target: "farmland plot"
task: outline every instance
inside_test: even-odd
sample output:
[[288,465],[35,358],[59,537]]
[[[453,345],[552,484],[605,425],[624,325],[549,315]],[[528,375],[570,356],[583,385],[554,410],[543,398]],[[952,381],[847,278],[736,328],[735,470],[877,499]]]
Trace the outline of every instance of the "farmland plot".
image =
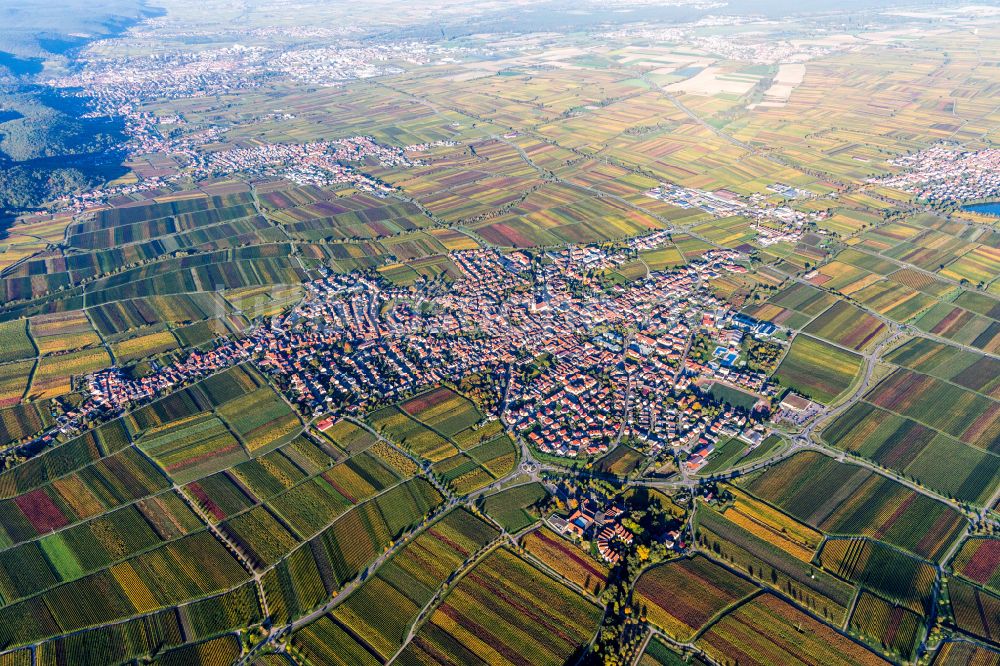
[[950,641],[944,643],[940,648],[932,663],[936,666],[997,666],[1000,662],[1000,651],[964,641]]
[[957,627],[963,631],[984,640],[995,644],[1000,631],[1000,595],[996,595],[960,579],[949,580],[947,587],[951,604],[952,613]]
[[829,404],[846,391],[860,372],[863,361],[861,356],[803,334],[796,336],[788,352],[775,372],[775,379],[782,384],[818,402]]
[[532,524],[538,519],[540,512],[537,507],[546,501],[549,497],[548,493],[540,483],[535,482],[506,489],[485,498],[482,505],[482,509],[510,532],[517,532]]
[[713,624],[695,643],[717,661],[737,660],[740,665],[800,664],[820,663],[832,666],[864,665],[879,666],[890,663],[879,656],[798,610],[773,595],[764,593],[745,603]]
[[976,537],[965,541],[952,563],[954,571],[967,579],[1000,595],[1000,539],[986,537]]
[[607,582],[609,571],[606,565],[598,561],[545,525],[525,534],[521,541],[521,545],[531,556],[562,576],[595,595],[599,594]]
[[[1000,480],[996,473],[1000,463],[999,455],[966,444],[910,419],[877,407],[868,402],[860,401],[842,414],[824,429],[821,436],[830,445],[863,457],[884,467],[905,475],[941,494],[977,504],[990,498]],[[949,465],[941,465],[940,460],[949,460]]]
[[469,663],[480,660],[497,664],[522,662],[525,655],[532,655],[533,663],[558,665],[591,637],[601,617],[600,609],[561,583],[541,572],[506,549],[497,549],[465,575],[421,628],[399,657],[400,664],[431,663]]
[[886,328],[882,322],[859,308],[845,301],[838,301],[821,315],[811,322],[803,331],[822,339],[856,351],[863,351],[873,346],[879,340]]
[[927,375],[900,368],[880,383],[866,395],[865,399],[875,405],[922,423],[928,426],[974,446],[994,452],[1000,452],[1000,402]]
[[450,438],[459,432],[479,422],[484,417],[470,400],[445,387],[440,387],[409,400],[401,405],[403,411],[445,436]]
[[916,643],[923,632],[923,620],[919,615],[904,607],[894,604],[865,590],[859,596],[850,620],[850,628],[863,636],[870,645],[881,647],[890,654],[903,659],[910,659],[916,647]]
[[382,659],[388,659],[401,647],[411,626],[422,609],[438,591],[442,584],[468,559],[499,535],[496,529],[463,509],[456,509],[416,537],[379,570],[377,574],[353,593],[347,601],[336,609],[333,616],[366,646],[375,650]]
[[716,615],[757,591],[759,587],[701,556],[695,556],[658,565],[644,572],[636,583],[634,600],[641,604],[649,621],[663,630],[678,641],[687,642]]
[[752,494],[766,501],[816,529],[831,534],[870,536],[877,538],[931,560],[938,559],[958,536],[965,523],[963,516],[945,504],[938,502],[858,466],[840,462],[816,452],[801,452],[780,462],[764,472],[740,481],[739,485]]
[[846,617],[855,590],[852,586],[792,556],[777,546],[754,535],[708,507],[698,507],[696,539],[701,551],[707,556],[720,558],[741,573],[745,573],[765,586],[771,587],[792,597],[798,603],[818,616],[840,624]]

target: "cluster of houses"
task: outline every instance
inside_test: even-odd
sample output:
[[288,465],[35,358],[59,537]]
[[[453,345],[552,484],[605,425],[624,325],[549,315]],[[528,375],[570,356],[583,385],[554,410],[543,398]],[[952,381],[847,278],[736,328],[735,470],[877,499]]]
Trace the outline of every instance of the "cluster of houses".
[[405,71],[398,65],[425,65],[431,62],[456,62],[458,58],[465,57],[474,51],[460,47],[447,47],[419,41],[388,42],[375,42],[291,49],[277,56],[274,60],[275,68],[294,79],[311,85],[330,86],[341,84],[347,81],[396,74]]
[[583,540],[593,540],[601,558],[613,566],[618,563],[634,539],[634,535],[619,522],[624,513],[623,509],[616,505],[604,507],[594,499],[588,498],[581,501],[576,509],[565,518],[557,516],[549,517],[549,523],[559,532],[572,538]]
[[[218,151],[218,144],[224,140],[225,127],[193,128],[179,115],[160,115],[150,112],[144,101],[223,95],[254,88],[278,75],[328,76],[334,69],[345,78],[357,78],[364,71],[378,74],[383,65],[372,66],[372,59],[387,57],[388,52],[415,60],[435,52],[434,46],[411,43],[352,48],[331,47],[338,60],[336,64],[327,59],[316,65],[325,49],[288,50],[280,55],[267,48],[236,44],[228,47],[190,51],[170,51],[112,58],[91,57],[83,69],[49,81],[50,85],[71,91],[82,90],[96,115],[120,118],[129,138],[125,146],[141,179],[142,190],[154,189],[178,178],[182,164],[185,176],[200,180],[238,173],[253,177],[284,177],[296,183],[323,186],[346,184],[364,191],[384,194],[392,189],[346,163],[372,159],[383,166],[410,166],[404,150],[381,145],[368,137],[354,137],[337,141],[320,141],[301,144],[245,144]],[[103,187],[89,193],[89,203],[102,203],[119,191],[105,192]],[[172,169],[143,166],[145,159],[170,160]],[[279,119],[295,118],[290,114],[279,112],[270,115]],[[432,145],[414,145],[413,153],[428,149]],[[82,201],[71,201],[71,209],[81,210]]]
[[141,101],[153,99],[178,99],[209,96],[257,87],[263,81],[264,67],[267,61],[267,48],[235,44],[226,47],[191,50],[163,50],[134,55],[111,57],[88,57],[84,67],[50,81],[52,85],[67,88],[82,88],[93,101],[99,111],[106,114],[139,107]]
[[283,177],[300,185],[309,184],[320,186],[339,184],[349,184],[361,190],[378,193],[390,192],[392,188],[344,163],[369,161],[376,162],[384,167],[409,167],[413,165],[402,149],[381,145],[369,137],[358,136],[353,138],[297,144],[287,143],[267,143],[210,152],[197,151],[192,153],[189,172],[199,178],[217,177],[237,173],[260,177]]
[[[705,282],[726,270],[741,271],[736,252],[714,252],[678,271],[656,273],[641,283],[613,288],[610,296],[593,295],[581,303],[568,288],[569,280],[587,285],[591,268],[614,264],[618,257],[593,247],[548,253],[551,263],[536,269],[534,314],[537,321],[560,322],[565,334],[558,336],[546,350],[552,356],[542,368],[527,376],[512,376],[506,421],[542,452],[565,456],[597,455],[609,449],[628,433],[647,439],[657,451],[665,446],[687,446],[687,439],[679,431],[671,433],[660,418],[663,398],[676,388],[685,389],[692,373],[683,364],[690,343],[691,328],[706,323],[714,329],[723,320],[731,332],[741,337],[745,324],[734,320],[736,313],[705,286]],[[759,390],[767,378],[732,368],[706,368],[707,371]],[[640,422],[635,430],[626,420],[628,415],[638,413]],[[636,331],[627,338],[617,327]],[[756,330],[773,332],[773,327]]]
[[[474,372],[511,377],[504,400],[498,400],[507,422],[541,450],[558,455],[597,455],[616,443],[626,429],[647,437],[665,437],[660,446],[693,447],[721,430],[740,431],[747,423],[728,409],[706,424],[682,404],[671,413],[653,404],[663,395],[685,391],[699,375],[684,360],[691,331],[708,309],[714,326],[733,321],[734,315],[701,284],[710,276],[741,268],[737,252],[711,252],[678,271],[655,273],[644,280],[589,294],[574,294],[570,285],[585,279],[596,249],[569,248],[540,261],[520,252],[504,255],[491,249],[452,253],[452,259],[464,275],[441,294],[425,286],[401,287],[361,274],[328,274],[306,284],[307,297],[287,314],[250,328],[241,339],[222,339],[209,351],[193,350],[184,357],[137,378],[113,368],[88,377],[89,399],[80,407],[78,423],[97,413],[114,412],[156,398],[180,386],[238,363],[250,361],[276,381],[308,414],[357,413],[397,400],[421,388],[445,381],[457,382]],[[642,430],[626,415],[647,412]]]
[[914,194],[920,199],[932,203],[943,203],[992,199],[1000,196],[1000,148],[991,148],[975,151],[963,151],[953,146],[940,144],[918,152],[891,160],[890,164],[901,169],[900,173],[878,178],[873,178],[868,181]]
[[624,417],[626,376],[620,364],[621,355],[586,341],[560,350],[554,355],[552,364],[537,377],[524,381],[516,376],[512,378],[510,392],[516,398],[505,415],[506,420],[540,450],[562,456],[595,455],[605,452],[620,433]]

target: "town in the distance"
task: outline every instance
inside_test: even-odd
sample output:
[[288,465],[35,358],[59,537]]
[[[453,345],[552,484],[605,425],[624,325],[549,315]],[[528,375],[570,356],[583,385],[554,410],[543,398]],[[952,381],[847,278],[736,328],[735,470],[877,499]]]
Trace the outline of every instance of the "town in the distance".
[[1000,8],[981,2],[670,0],[441,2],[286,0],[56,0],[45,7],[0,0],[0,666],[142,665],[341,666],[489,664],[599,666],[1000,666],[1000,66]]

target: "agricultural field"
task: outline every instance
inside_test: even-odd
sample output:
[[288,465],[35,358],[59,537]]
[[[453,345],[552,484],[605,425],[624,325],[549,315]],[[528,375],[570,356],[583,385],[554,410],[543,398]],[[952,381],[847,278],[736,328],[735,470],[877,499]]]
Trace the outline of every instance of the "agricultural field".
[[480,226],[473,227],[477,234],[496,246],[521,248],[562,243],[590,243],[624,238],[641,234],[649,230],[662,228],[662,223],[652,216],[611,199],[592,196],[582,191],[560,186],[543,185],[539,190],[530,193],[508,212]]
[[958,640],[943,643],[939,649],[932,663],[936,666],[994,666],[1000,663],[1000,651],[966,641]]
[[441,501],[441,495],[425,480],[418,478],[395,486],[381,494],[344,512],[331,523],[324,518],[325,527],[305,543],[294,549],[264,575],[262,582],[272,614],[276,619],[286,621],[305,613],[336,592],[363,571],[397,539],[406,531],[421,523]]
[[1000,361],[992,357],[921,337],[915,337],[892,351],[883,359],[898,366],[906,368],[950,382],[988,397],[1000,398]]
[[670,647],[657,636],[653,636],[647,645],[638,662],[639,666],[682,666],[689,664],[696,666],[707,666],[707,662],[697,655],[690,655],[682,656],[676,651]]
[[878,407],[921,423],[931,428],[975,447],[995,453],[1000,450],[1000,402],[928,375],[904,369],[898,369],[874,387],[865,397],[866,401]]
[[831,404],[851,386],[862,369],[863,361],[861,356],[808,335],[800,334],[795,337],[792,344],[775,373],[775,379],[783,385],[815,401],[825,404]]
[[842,539],[832,538],[825,543],[816,561],[825,569],[844,579],[875,593],[883,598],[905,607],[921,616],[929,615],[932,610],[938,574],[936,569],[932,564],[914,557],[876,540],[863,538]]
[[742,480],[737,484],[744,490],[778,508],[811,527],[827,534],[867,536],[877,538],[932,561],[940,558],[957,538],[966,521],[961,514],[946,505],[856,465],[838,462],[832,458],[813,452],[802,452],[785,459],[763,472]]
[[35,360],[30,359],[0,365],[0,408],[12,407],[19,403],[28,387],[31,373],[35,365]]
[[643,613],[649,622],[666,632],[671,637],[681,642],[689,642],[699,630],[717,616],[759,590],[757,586],[702,556],[695,556],[658,565],[646,570],[636,582],[633,600],[640,604]]
[[737,437],[732,437],[719,443],[705,465],[696,473],[700,476],[709,477],[724,470],[730,469],[741,461],[747,450],[747,444]]
[[0,362],[7,362],[30,358],[38,355],[35,346],[28,332],[28,324],[26,320],[14,320],[0,323]]
[[596,463],[596,468],[600,471],[622,477],[627,476],[633,471],[645,460],[645,456],[633,449],[625,445],[620,445]]
[[487,470],[492,477],[499,479],[506,477],[514,471],[519,460],[520,452],[517,446],[505,433],[467,450],[468,456],[475,460]]
[[641,262],[647,266],[650,271],[664,270],[682,266],[686,263],[686,259],[676,247],[669,246],[641,252],[639,257]]
[[[110,568],[52,588],[39,596],[7,606],[0,611],[6,617],[20,620],[5,623],[4,645],[14,645],[47,637],[55,633],[74,631],[98,624],[106,624],[179,603],[192,598],[226,590],[248,580],[248,575],[233,555],[209,533],[202,531],[118,563]],[[35,615],[28,610],[46,605],[59,610],[47,617]],[[55,620],[58,630],[46,623]]]
[[503,432],[503,424],[498,420],[490,420],[479,426],[473,426],[455,434],[452,439],[460,449],[465,450],[471,448],[495,438]]
[[723,515],[730,521],[758,537],[778,547],[789,554],[805,562],[811,562],[823,538],[823,534],[796,520],[734,487],[730,487],[729,491],[734,495],[735,501],[723,511]]
[[332,617],[361,641],[362,645],[374,650],[378,659],[387,660],[404,644],[409,629],[421,611],[453,573],[500,534],[496,529],[463,509],[456,509],[428,528],[405,546],[371,578],[367,581],[333,612]]
[[805,325],[813,318],[819,315],[836,302],[835,296],[803,282],[793,282],[762,304],[749,309],[748,313],[757,318],[785,326],[791,329],[798,329]]
[[540,516],[539,506],[544,505],[548,500],[549,494],[541,484],[536,482],[527,484],[515,486],[486,497],[482,502],[482,509],[508,531],[513,533],[518,532],[536,522]]
[[914,326],[924,332],[944,338],[954,343],[969,346],[994,355],[1000,349],[1000,324],[994,319],[984,316],[950,303],[941,302],[933,306],[914,322]]
[[209,347],[213,341],[223,338],[231,334],[237,334],[245,329],[232,321],[219,318],[214,318],[182,326],[174,330],[173,333],[182,348],[202,348]]
[[357,665],[376,666],[382,663],[375,655],[329,615],[324,615],[296,634],[294,646],[317,663],[335,664],[341,666],[353,666]]
[[52,426],[54,422],[49,403],[45,402],[20,402],[12,401],[13,405],[0,410],[0,442],[6,445],[37,434],[44,429]]
[[33,400],[41,400],[71,393],[73,380],[111,365],[111,360],[106,350],[101,347],[40,358],[34,372],[28,396]]
[[606,586],[609,573],[607,566],[589,555],[545,525],[525,534],[521,541],[521,546],[532,559],[541,563],[567,580],[596,596]]
[[967,579],[996,593],[1000,594],[1000,541],[994,538],[984,537],[975,537],[967,540],[958,552],[951,564],[955,573]]
[[438,462],[458,453],[458,448],[448,439],[439,433],[418,421],[397,407],[389,406],[369,414],[366,420],[369,425],[384,436],[418,456],[434,462]]
[[863,589],[857,600],[851,616],[849,628],[860,635],[872,646],[878,648],[899,659],[907,660],[912,657],[923,630],[921,617],[909,609],[892,603]]
[[488,470],[475,459],[464,453],[459,454],[434,464],[432,468],[433,473],[454,492],[458,494],[467,494],[483,487],[495,480]]
[[891,280],[881,280],[857,292],[854,297],[863,304],[866,308],[899,322],[908,322],[930,307],[938,302],[934,299],[916,290],[909,288]]
[[270,450],[291,438],[301,426],[300,420],[284,400],[270,388],[261,388],[256,391],[227,402],[216,411],[239,438],[249,454],[254,455]]
[[857,307],[845,301],[838,301],[804,328],[803,332],[845,348],[857,351],[864,351],[874,346],[882,336],[887,326],[878,319]]
[[880,276],[854,263],[847,263],[839,257],[820,268],[815,276],[810,279],[810,283],[841,294],[847,296],[852,296],[873,284],[879,281]]
[[367,450],[375,444],[377,437],[368,430],[350,421],[344,419],[333,424],[320,432],[321,436],[332,443],[339,449],[348,454],[352,454]]
[[481,421],[483,416],[471,401],[445,387],[439,387],[405,402],[400,405],[401,410],[445,437],[449,438]]
[[202,414],[149,430],[141,438],[139,448],[152,458],[178,483],[184,483],[233,466],[248,459],[246,452],[221,420],[212,414]]
[[696,531],[695,538],[701,553],[710,558],[716,558],[763,585],[790,596],[804,608],[828,621],[838,624],[846,619],[855,590],[854,586],[803,561],[784,551],[780,547],[744,528],[706,506],[699,506],[696,515]]
[[891,663],[771,594],[764,593],[741,605],[710,626],[696,641],[696,645],[718,662],[737,661],[741,664],[797,664],[818,663],[834,665],[879,665]]
[[1000,595],[993,594],[961,579],[957,578],[948,581],[947,588],[954,623],[961,631],[988,642],[996,644],[996,637],[1000,631]]
[[[906,476],[940,494],[975,504],[982,504],[992,496],[999,482],[996,472],[1000,459],[994,452],[973,447],[918,422],[860,400],[822,430],[821,438],[830,445],[869,460],[881,466]],[[941,465],[940,460],[949,460],[949,465]]]
[[217,294],[194,293],[190,294],[165,295],[134,298],[102,304],[92,308],[87,311],[98,333],[102,336],[111,337],[131,334],[147,327],[170,324],[181,325],[208,320],[232,312],[233,307]]
[[[86,607],[54,619],[59,628],[51,629],[28,624],[14,625],[7,641],[18,641],[91,626],[205,597],[183,607],[184,640],[195,640],[255,623],[263,619],[256,592],[246,585],[225,593],[246,572],[228,553],[180,497],[166,491],[162,476],[143,481],[136,466],[146,464],[146,475],[157,473],[130,449],[101,460],[101,454],[127,446],[127,435],[117,420],[121,433],[102,427],[88,444],[93,462],[82,461],[80,471],[14,497],[6,514],[16,523],[11,510],[21,512],[23,528],[44,534],[55,529],[61,530],[37,542],[27,541],[0,556],[24,560],[35,578],[4,578],[0,583],[5,613],[17,614],[29,604],[52,603],[85,593],[97,586],[107,590],[103,598],[115,602],[111,605]],[[298,537],[286,531],[271,510],[261,505],[241,514],[246,505],[227,508],[213,475],[187,488],[208,511],[219,511],[221,532],[258,566],[269,567],[292,553],[309,554],[309,549],[296,549]],[[294,441],[281,449],[242,464],[218,459],[244,486],[234,492],[278,497],[302,478],[303,468],[318,472],[327,466],[313,453]],[[376,530],[372,550],[379,553],[386,541],[424,516],[440,498],[428,484],[403,485],[363,506],[364,522]],[[211,413],[176,418],[146,431],[139,441],[166,468],[172,459],[191,457],[185,446],[201,446],[204,438],[226,430]],[[232,395],[235,387],[253,376],[230,370],[230,379],[203,383],[199,388],[217,397]],[[362,470],[368,479],[380,473],[388,484],[397,478],[373,460]],[[67,445],[38,459],[88,450]],[[206,559],[194,571],[184,558],[195,552]],[[141,656],[147,653],[141,644],[122,648],[127,655]],[[29,532],[10,533],[7,548],[29,537]],[[350,520],[336,523],[330,530],[349,530]],[[17,486],[31,488],[30,479],[19,474]],[[106,640],[87,632],[80,641]],[[335,478],[343,486],[352,478],[339,473]],[[349,578],[351,569],[336,569]],[[42,576],[41,563],[51,572]],[[320,585],[321,595],[332,591]],[[153,571],[172,572],[154,577]]]
[[117,362],[121,364],[126,364],[141,359],[159,355],[179,347],[179,343],[173,334],[168,331],[161,331],[130,338],[111,344],[111,350]]
[[[488,663],[521,663],[523,655],[530,654],[535,664],[560,664],[581,645],[588,642],[597,628],[602,613],[598,607],[555,579],[548,576],[503,547],[493,552],[460,579],[398,657],[401,664],[426,663],[468,663],[481,660]],[[557,632],[541,634],[538,627],[559,627]]]
[[363,454],[358,455],[336,465],[303,483],[296,485],[273,499],[271,505],[289,527],[304,538],[308,538],[320,530],[334,518],[342,515],[348,508],[372,497],[392,486],[401,479],[395,471],[384,465],[376,458]]
[[709,458],[707,464],[696,473],[700,477],[709,477],[731,469],[747,466],[758,460],[767,458],[773,455],[785,445],[785,440],[777,435],[771,435],[755,447],[751,448],[749,444],[737,437],[731,438],[721,443]]
[[62,313],[34,317],[29,320],[30,331],[40,354],[62,353],[100,344],[101,340],[93,328],[85,312],[81,311],[69,311]]
[[[956,288],[953,284],[934,278],[926,273],[910,268],[904,268],[889,274],[888,279],[921,292],[939,300],[945,300],[954,295]],[[959,297],[958,301],[964,300]]]

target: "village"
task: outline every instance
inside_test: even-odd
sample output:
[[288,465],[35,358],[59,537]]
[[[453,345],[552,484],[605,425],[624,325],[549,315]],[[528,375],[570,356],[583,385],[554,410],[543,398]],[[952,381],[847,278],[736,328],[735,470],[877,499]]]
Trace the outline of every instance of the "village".
[[891,160],[890,164],[903,170],[899,173],[882,177],[870,178],[868,182],[899,189],[917,196],[920,200],[933,204],[943,204],[975,201],[997,197],[1000,191],[1000,149],[992,148],[975,151],[964,151],[955,146],[939,144],[929,148]]
[[[488,378],[496,395],[496,416],[540,453],[558,457],[591,458],[604,454],[624,439],[641,444],[648,455],[680,455],[690,473],[705,465],[718,439],[738,436],[753,448],[766,436],[771,402],[779,393],[763,373],[751,370],[738,360],[744,336],[769,340],[777,328],[739,313],[711,293],[704,281],[727,271],[743,271],[739,252],[713,251],[677,270],[651,273],[647,279],[624,285],[602,285],[593,268],[623,261],[630,248],[572,247],[540,254],[487,250],[459,251],[450,255],[464,276],[445,288],[429,283],[402,288],[364,274],[330,274],[306,284],[307,297],[287,314],[253,326],[243,338],[221,338],[210,351],[193,350],[180,360],[136,377],[119,367],[105,370],[86,378],[87,400],[59,417],[58,427],[35,440],[44,445],[60,434],[66,436],[230,366],[250,361],[270,376],[306,417],[361,415],[441,382],[457,385],[470,374]],[[689,354],[694,337],[715,347],[707,363]],[[712,396],[718,385],[754,406],[733,405]]]
[[409,167],[420,162],[408,159],[403,150],[381,145],[369,137],[358,136],[332,141],[321,141],[302,144],[266,144],[249,147],[238,147],[216,152],[190,150],[183,153],[191,161],[189,172],[203,178],[224,176],[236,173],[249,174],[258,177],[283,177],[300,185],[328,186],[345,183],[364,191],[385,194],[392,188],[344,163],[371,160],[383,166]]

